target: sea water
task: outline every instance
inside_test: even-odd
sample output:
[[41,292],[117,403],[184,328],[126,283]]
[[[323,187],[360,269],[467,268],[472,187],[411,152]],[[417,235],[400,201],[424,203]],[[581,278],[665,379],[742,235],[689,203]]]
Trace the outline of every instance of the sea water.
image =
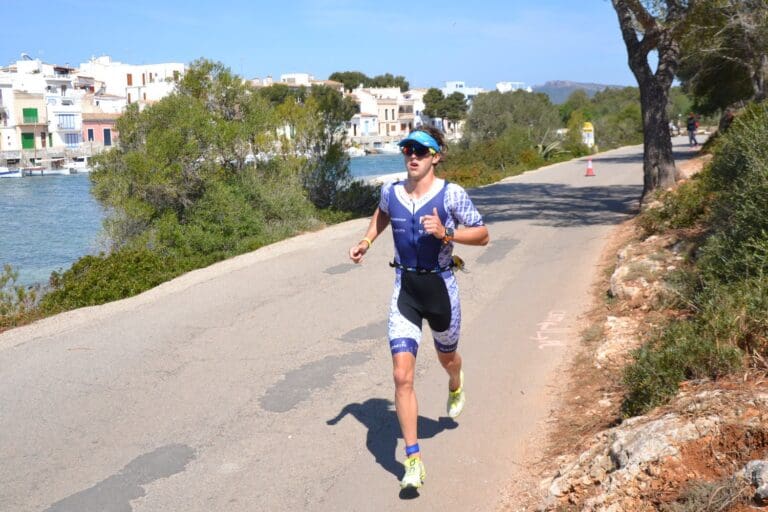
[[[9,264],[19,273],[18,284],[28,285],[47,282],[52,271],[66,270],[79,258],[88,254],[96,254],[105,247],[100,236],[104,211],[90,193],[91,184],[87,173],[66,176],[49,176],[0,179],[0,265]],[[364,177],[388,174],[404,170],[403,158],[398,155],[371,155],[350,159],[351,172],[354,177]]]

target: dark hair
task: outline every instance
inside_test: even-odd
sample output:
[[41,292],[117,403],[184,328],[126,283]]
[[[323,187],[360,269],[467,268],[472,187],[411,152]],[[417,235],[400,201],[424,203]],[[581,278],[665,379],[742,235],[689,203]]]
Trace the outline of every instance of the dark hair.
[[414,129],[413,131],[420,131],[424,132],[428,134],[436,140],[441,149],[441,153],[445,153],[444,152],[446,148],[444,139],[443,134],[440,130],[432,126],[423,125]]

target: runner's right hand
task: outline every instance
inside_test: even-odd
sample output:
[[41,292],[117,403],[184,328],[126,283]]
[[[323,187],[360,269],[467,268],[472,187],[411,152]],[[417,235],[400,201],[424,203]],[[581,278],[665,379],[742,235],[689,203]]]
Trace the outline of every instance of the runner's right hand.
[[361,241],[356,245],[349,249],[349,256],[352,261],[356,264],[360,263],[362,260],[369,247],[367,243]]

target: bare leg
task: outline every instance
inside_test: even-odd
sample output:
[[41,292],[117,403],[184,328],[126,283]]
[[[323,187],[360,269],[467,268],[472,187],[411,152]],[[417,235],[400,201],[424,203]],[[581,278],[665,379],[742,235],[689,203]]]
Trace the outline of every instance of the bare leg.
[[418,406],[414,386],[415,365],[416,359],[410,352],[401,352],[393,355],[393,374],[395,385],[395,403],[396,411],[406,447],[418,443],[417,423],[418,415]]
[[457,351],[449,353],[438,352],[438,358],[442,366],[447,372],[449,376],[449,391],[454,391],[458,389],[460,385],[460,373],[462,366],[462,361],[461,357]]

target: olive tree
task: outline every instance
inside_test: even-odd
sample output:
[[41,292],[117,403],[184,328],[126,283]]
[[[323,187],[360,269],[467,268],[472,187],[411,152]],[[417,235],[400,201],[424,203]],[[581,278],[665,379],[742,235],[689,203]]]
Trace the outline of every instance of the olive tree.
[[698,106],[709,113],[746,101],[754,100],[760,101],[768,97],[768,0],[700,0],[693,13],[693,20],[682,41],[682,57],[679,75],[684,85],[696,98]]
[[[610,0],[617,14],[622,35],[628,54],[628,64],[639,85],[644,139],[644,177],[643,200],[653,191],[673,185],[676,179],[676,171],[669,134],[667,108],[669,92],[678,69],[680,58],[680,40],[687,27],[691,11],[696,6],[696,0]],[[654,54],[658,59],[658,64],[654,72],[650,60]]]

